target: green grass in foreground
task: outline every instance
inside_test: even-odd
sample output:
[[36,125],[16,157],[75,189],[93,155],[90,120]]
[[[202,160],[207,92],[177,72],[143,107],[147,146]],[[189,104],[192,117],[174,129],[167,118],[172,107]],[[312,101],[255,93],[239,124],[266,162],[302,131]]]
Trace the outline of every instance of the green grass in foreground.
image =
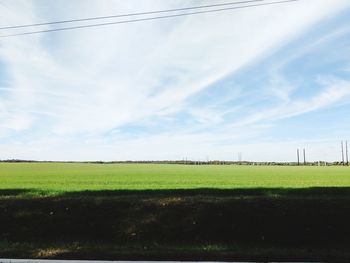
[[269,166],[244,166],[224,165],[220,166],[210,165],[195,166],[183,165],[137,164],[94,164],[72,163],[0,163],[0,189],[27,189],[29,195],[42,194],[51,195],[88,190],[94,191],[109,190],[151,190],[174,189],[193,189],[204,188],[227,189],[268,188],[299,188],[322,187],[350,187],[350,167],[305,167]]
[[350,240],[350,167],[296,167],[264,166],[197,166],[146,164],[107,164],[49,163],[0,163],[0,258],[10,258],[146,260],[277,261],[310,261],[349,262]]

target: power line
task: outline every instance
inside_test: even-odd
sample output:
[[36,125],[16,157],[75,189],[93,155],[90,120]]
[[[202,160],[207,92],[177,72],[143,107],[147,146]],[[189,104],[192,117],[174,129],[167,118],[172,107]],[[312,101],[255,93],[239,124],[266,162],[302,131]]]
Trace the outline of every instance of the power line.
[[0,30],[3,30],[14,29],[32,27],[48,25],[60,24],[80,22],[87,21],[100,20],[113,18],[117,18],[135,16],[155,14],[182,11],[207,8],[232,5],[246,4],[250,3],[266,1],[267,0],[250,0],[248,1],[230,2],[226,3],[196,6],[180,8],[161,10],[143,12],[124,14],[104,16],[85,18],[74,19],[57,21],[46,22],[30,24],[0,27]]
[[0,35],[0,38],[12,37],[14,36],[29,35],[36,34],[53,32],[58,31],[63,31],[95,27],[112,25],[129,23],[145,21],[149,21],[153,20],[170,18],[193,15],[209,13],[218,12],[230,10],[241,9],[255,7],[271,5],[280,4],[299,1],[300,0],[285,0],[283,1],[278,1],[266,3],[249,5],[243,6],[225,8],[210,10],[200,11],[187,13],[177,14],[162,16],[153,17],[128,20],[113,22],[94,24],[78,26],[58,28],[45,30],[33,31],[26,32],[6,35]]

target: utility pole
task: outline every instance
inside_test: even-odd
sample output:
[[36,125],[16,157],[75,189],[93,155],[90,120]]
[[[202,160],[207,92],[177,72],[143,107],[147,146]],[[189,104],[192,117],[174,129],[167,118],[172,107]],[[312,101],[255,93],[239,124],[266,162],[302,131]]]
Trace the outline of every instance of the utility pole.
[[304,165],[306,165],[306,152],[304,147],[303,152]]
[[348,151],[348,141],[346,141],[346,161],[347,167],[349,164]]
[[299,149],[297,149],[297,163],[298,167],[300,164],[299,151]]
[[344,155],[344,146],[343,141],[341,141],[341,145],[342,157],[342,164],[344,165],[345,164]]

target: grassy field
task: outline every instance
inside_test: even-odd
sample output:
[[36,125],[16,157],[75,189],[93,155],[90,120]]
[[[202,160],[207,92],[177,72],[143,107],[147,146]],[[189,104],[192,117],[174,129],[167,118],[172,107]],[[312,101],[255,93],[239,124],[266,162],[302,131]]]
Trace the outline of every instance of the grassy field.
[[200,166],[145,164],[89,164],[67,163],[0,163],[0,258],[98,259],[125,260],[195,260],[248,261],[313,261],[350,262],[350,167],[223,166],[205,165]]
[[346,167],[315,167],[259,166],[209,165],[194,166],[186,165],[131,164],[90,164],[68,163],[0,163],[0,189],[26,189],[28,194],[44,194],[51,195],[63,193],[90,190],[94,191],[109,190],[150,190],[173,189],[197,189],[201,188],[222,189],[280,188],[338,187],[350,187],[350,169]]

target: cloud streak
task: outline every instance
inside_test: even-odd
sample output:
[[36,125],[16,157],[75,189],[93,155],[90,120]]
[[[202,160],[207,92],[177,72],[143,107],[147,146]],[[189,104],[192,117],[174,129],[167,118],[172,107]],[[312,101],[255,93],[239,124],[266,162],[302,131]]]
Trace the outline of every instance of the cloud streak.
[[[169,129],[172,138],[188,136],[199,145],[202,134],[216,131],[215,135],[202,135],[208,140],[216,136],[228,139],[231,128],[244,127],[248,130],[255,125],[269,126],[270,122],[329,107],[348,100],[349,83],[344,80],[334,78],[312,97],[302,100],[291,98],[297,87],[277,73],[271,81],[277,88],[268,92],[278,100],[278,105],[270,105],[250,114],[240,114],[245,108],[243,98],[246,92],[238,83],[224,92],[235,94],[226,103],[215,93],[212,99],[218,103],[211,107],[201,103],[193,105],[191,101],[221,81],[229,78],[269,57],[319,24],[350,6],[347,0],[323,1],[310,0],[279,6],[268,6],[237,11],[110,27],[7,39],[0,42],[0,60],[6,70],[7,84],[0,87],[0,135],[4,138],[23,134],[23,142],[30,140],[44,141],[40,137],[64,138],[72,143],[72,138],[83,144],[82,138],[96,138],[116,144],[115,138],[104,138],[111,132],[135,124],[160,127],[168,133],[162,135],[155,131],[153,135],[161,141],[169,136]],[[69,18],[133,12],[139,10],[154,10],[189,5],[188,1],[121,1],[93,0],[72,2],[63,0],[48,5],[41,1],[0,1],[0,15],[6,23],[1,26]],[[181,124],[180,115],[185,114],[190,121]],[[251,98],[259,100],[259,94]],[[243,141],[245,132],[240,133]],[[128,132],[121,137],[129,137]],[[253,134],[261,130],[256,128]],[[172,152],[173,145],[167,151]],[[156,123],[149,120],[157,119]],[[209,1],[200,1],[204,4]]]

